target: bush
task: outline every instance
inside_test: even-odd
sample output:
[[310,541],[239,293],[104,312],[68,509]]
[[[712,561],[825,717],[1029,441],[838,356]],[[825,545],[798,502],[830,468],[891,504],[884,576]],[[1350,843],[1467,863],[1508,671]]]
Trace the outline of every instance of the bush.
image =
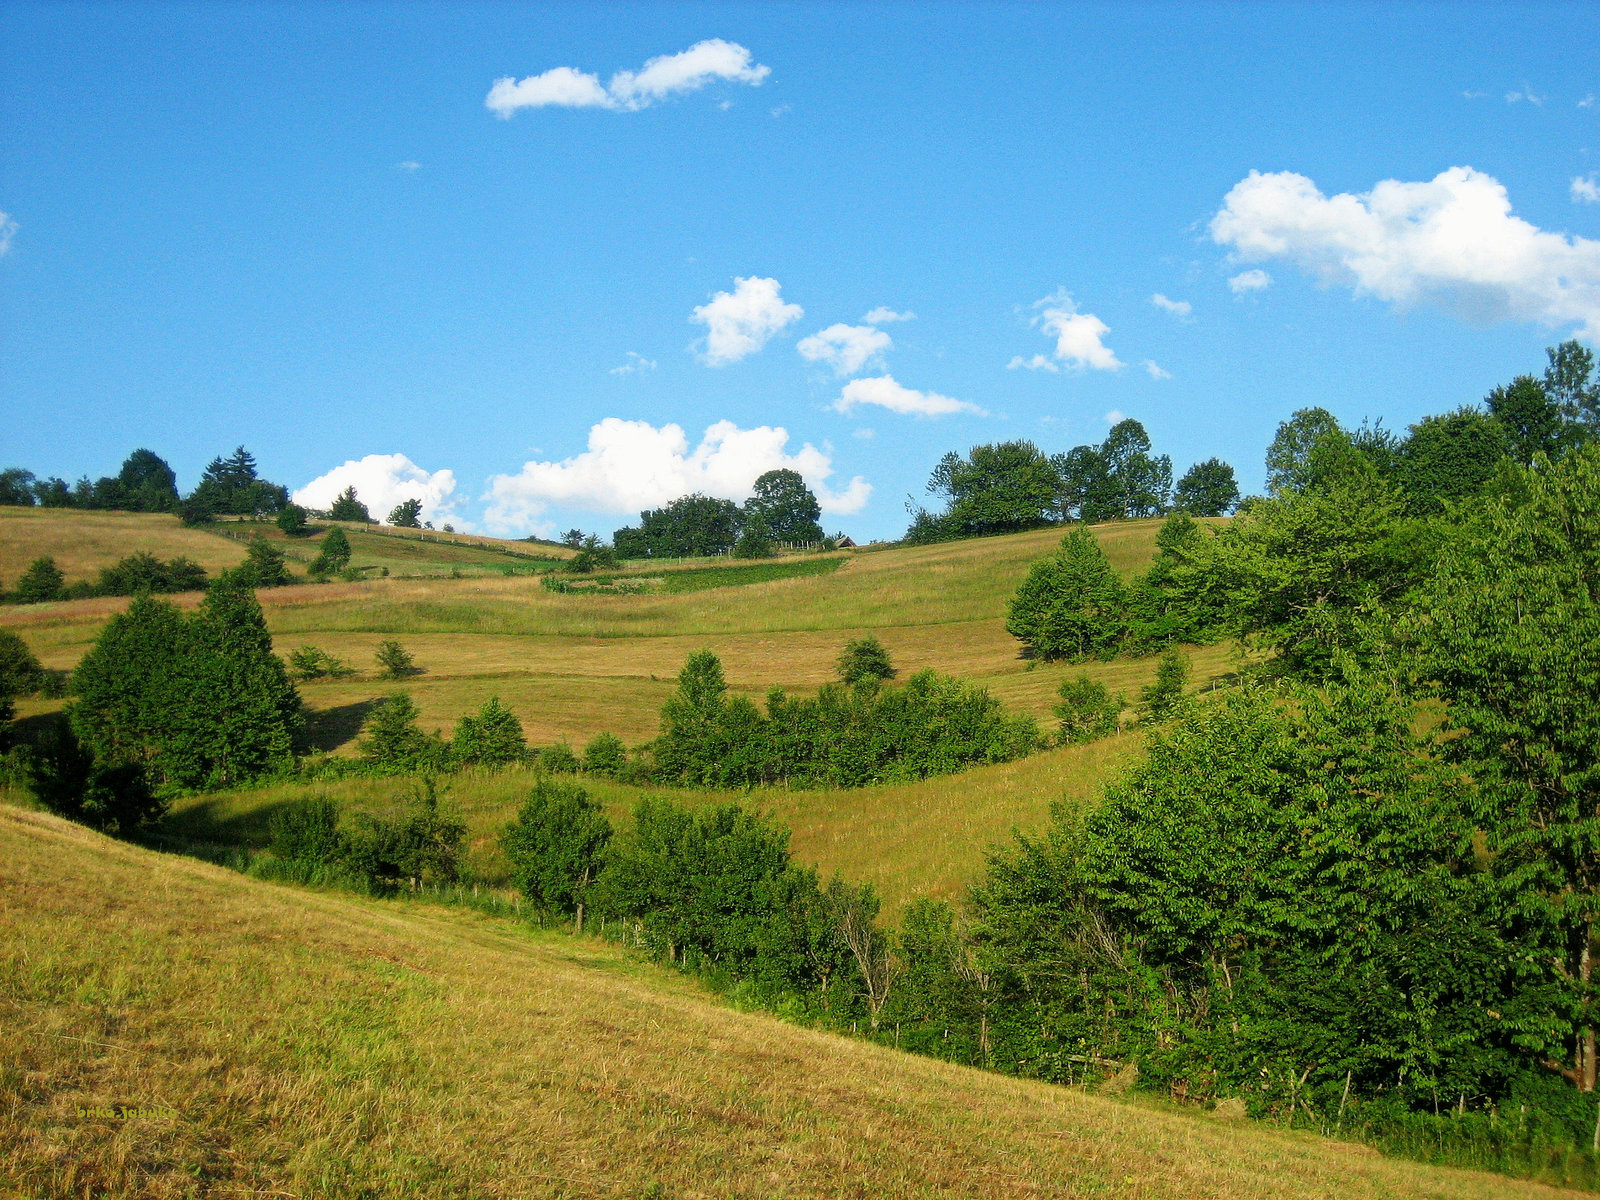
[[131,596],[141,592],[166,593],[200,590],[207,586],[207,573],[200,565],[184,557],[165,562],[145,552],[138,552],[121,560],[113,566],[101,569],[95,593],[102,595]]
[[322,678],[346,678],[354,674],[354,670],[336,657],[314,646],[304,645],[290,652],[288,660],[291,677],[303,680]]
[[897,673],[887,651],[873,634],[848,642],[836,663],[836,672],[841,682],[851,686],[863,683],[878,683],[894,678]]
[[274,814],[269,821],[270,849],[272,854],[279,859],[310,864],[332,864],[344,857],[346,844],[338,830],[338,807],[333,801],[326,799],[312,799],[294,805]]
[[499,701],[498,697],[493,697],[482,705],[476,715],[465,715],[459,719],[451,746],[452,756],[460,764],[495,768],[522,760],[526,754],[526,745],[522,728],[516,716]]
[[60,721],[26,756],[25,773],[29,788],[36,800],[51,812],[107,833],[126,836],[163,816],[167,805],[154,795],[142,766],[133,763],[100,761],[82,744],[66,721]]
[[349,565],[353,553],[348,538],[343,529],[335,527],[326,534],[321,544],[318,555],[309,568],[310,574],[320,577],[340,572]]
[[246,586],[254,588],[270,588],[286,585],[292,581],[286,566],[284,552],[262,538],[258,537],[249,544],[246,561],[234,570],[237,576]]
[[1181,704],[1188,675],[1188,661],[1176,647],[1169,647],[1159,658],[1155,681],[1141,689],[1138,708],[1142,721],[1156,721],[1165,719]]
[[1085,743],[1110,735],[1117,730],[1124,699],[1119,695],[1114,701],[1104,684],[1081,675],[1075,679],[1064,680],[1057,691],[1060,701],[1054,708],[1055,715],[1060,719],[1060,739],[1064,744]]
[[411,815],[398,825],[358,813],[355,830],[347,838],[344,860],[352,871],[363,878],[371,890],[379,894],[395,891],[403,882],[413,890],[457,882],[460,876],[459,857],[467,826],[441,812],[434,780],[427,779],[411,793]]
[[31,563],[19,580],[14,595],[16,602],[25,604],[55,601],[62,598],[64,577],[51,556],[42,556]]
[[619,738],[608,732],[602,732],[595,737],[585,749],[582,762],[583,771],[587,774],[610,778],[619,778],[626,773],[628,765],[626,747]]
[[512,867],[512,883],[528,900],[541,909],[575,916],[576,929],[581,932],[587,893],[602,868],[605,851],[612,837],[612,828],[600,808],[582,787],[549,779],[539,779],[516,819],[503,830],[499,840]]
[[380,679],[395,680],[419,673],[412,656],[397,640],[386,640],[380,643],[375,653],[375,657],[380,669]]
[[9,630],[0,630],[0,696],[8,697],[31,694],[47,687],[48,675],[22,637]]
[[296,538],[307,536],[310,532],[307,510],[298,504],[290,503],[281,510],[276,519],[277,526],[287,537]]
[[576,774],[581,768],[581,762],[566,742],[558,742],[540,752],[537,759],[537,768],[551,774]]
[[418,725],[418,712],[410,696],[404,692],[395,692],[378,704],[367,719],[361,746],[365,760],[382,772],[403,773],[439,766],[445,757],[445,747],[439,739],[425,734]]

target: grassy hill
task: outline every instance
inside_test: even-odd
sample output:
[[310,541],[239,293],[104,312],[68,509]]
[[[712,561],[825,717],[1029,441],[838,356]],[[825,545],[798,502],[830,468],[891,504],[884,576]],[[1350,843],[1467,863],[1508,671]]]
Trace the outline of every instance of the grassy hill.
[[[1133,1104],[944,1064],[730,1009],[688,980],[631,960],[608,945],[533,931],[466,911],[295,891],[116,842],[49,817],[0,806],[0,1196],[19,1197],[313,1196],[334,1198],[693,1197],[1113,1197],[1140,1200],[1414,1197],[1465,1200],[1563,1195],[1549,1188],[1382,1158],[1364,1147]],[[119,1104],[141,1113],[103,1116]]]

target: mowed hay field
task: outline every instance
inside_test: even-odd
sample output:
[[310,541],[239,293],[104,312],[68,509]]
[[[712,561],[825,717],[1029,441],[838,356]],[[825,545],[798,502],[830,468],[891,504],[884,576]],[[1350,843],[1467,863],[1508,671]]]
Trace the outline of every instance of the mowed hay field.
[[[378,642],[394,637],[410,650],[422,672],[403,683],[418,704],[425,727],[444,729],[494,695],[515,710],[533,744],[565,740],[579,747],[603,730],[634,744],[655,736],[660,708],[688,654],[705,647],[721,656],[731,688],[757,697],[773,686],[806,693],[832,678],[834,661],[845,641],[869,632],[881,639],[904,674],[931,667],[985,684],[1006,704],[1047,721],[1061,679],[1081,671],[1132,697],[1154,674],[1154,660],[1032,667],[1003,627],[1007,602],[1032,561],[1055,547],[1062,530],[1048,529],[1018,535],[849,555],[831,573],[675,594],[555,594],[533,577],[400,578],[289,587],[259,592],[279,652],[314,645],[358,669],[353,678],[307,682],[301,690],[312,716],[310,735],[315,748],[350,754],[361,716],[395,686],[376,679],[373,655]],[[67,670],[81,657],[107,618],[127,602],[109,599],[0,609],[0,625],[20,632],[47,666]],[[1099,527],[1095,531],[1117,569],[1130,576],[1150,561],[1159,521],[1137,521]],[[1194,651],[1193,680],[1198,687],[1237,666],[1228,646]],[[232,550],[238,544],[207,534],[198,534]],[[400,538],[369,535],[373,542],[400,543]],[[57,522],[65,538],[72,523]]]
[[11,1197],[423,1197],[928,1197],[1309,1198],[1422,1197],[1463,1200],[1564,1195],[1550,1188],[1383,1158],[1365,1147],[1116,1101],[936,1062],[730,1009],[688,980],[631,960],[609,945],[526,929],[466,911],[296,891],[114,841],[46,816],[0,806],[0,1195]]

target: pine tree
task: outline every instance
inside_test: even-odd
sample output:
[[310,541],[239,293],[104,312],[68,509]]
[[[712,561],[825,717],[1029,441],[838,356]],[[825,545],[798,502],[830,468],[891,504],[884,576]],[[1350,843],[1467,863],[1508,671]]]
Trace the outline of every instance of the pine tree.
[[498,697],[492,697],[479,708],[475,715],[464,715],[459,719],[451,745],[452,756],[462,764],[498,768],[521,760],[527,751],[522,727],[515,714],[501,703]]

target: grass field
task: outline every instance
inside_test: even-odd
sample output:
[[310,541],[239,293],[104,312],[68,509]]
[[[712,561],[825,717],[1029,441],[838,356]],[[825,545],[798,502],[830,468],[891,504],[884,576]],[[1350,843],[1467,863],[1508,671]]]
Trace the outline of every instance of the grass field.
[[1088,1197],[1142,1200],[1424,1197],[1451,1200],[1556,1196],[1562,1192],[1496,1177],[1386,1159],[1362,1147],[982,1073],[786,1024],[715,1001],[691,981],[631,960],[606,944],[535,932],[467,911],[295,891],[113,841],[49,817],[0,806],[0,1196],[109,1200],[260,1196],[496,1200],[524,1197]]

